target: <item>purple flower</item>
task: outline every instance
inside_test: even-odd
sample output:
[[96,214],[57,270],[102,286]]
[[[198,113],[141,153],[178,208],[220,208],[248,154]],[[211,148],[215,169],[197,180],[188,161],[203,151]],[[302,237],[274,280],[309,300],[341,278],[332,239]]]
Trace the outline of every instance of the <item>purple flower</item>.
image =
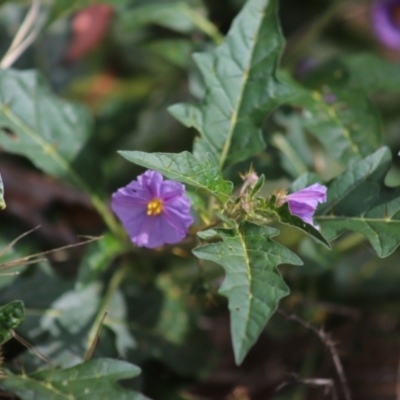
[[400,50],[400,0],[377,0],[372,7],[372,22],[374,30],[379,40],[385,45],[394,49]]
[[319,227],[313,224],[313,216],[317,207],[318,203],[322,203],[326,202],[326,196],[327,188],[324,186],[317,183],[310,186],[289,195],[287,195],[283,198],[284,202],[288,202],[290,213],[299,217],[305,222],[317,228]]
[[112,196],[112,209],[121,221],[131,240],[134,244],[140,247],[156,248],[166,243],[171,244],[179,242],[187,235],[189,226],[193,223],[193,218],[190,212],[190,200],[185,194],[185,186],[181,183],[169,180],[163,181],[162,175],[155,171],[148,170],[126,186],[119,189]]

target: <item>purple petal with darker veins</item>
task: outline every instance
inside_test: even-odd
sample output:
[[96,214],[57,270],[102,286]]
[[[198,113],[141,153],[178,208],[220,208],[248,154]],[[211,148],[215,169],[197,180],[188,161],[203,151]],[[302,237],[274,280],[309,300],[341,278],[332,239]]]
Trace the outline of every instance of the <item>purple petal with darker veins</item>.
[[[122,223],[132,242],[138,246],[153,248],[161,246],[165,243],[171,244],[179,242],[187,235],[189,226],[193,223],[193,217],[190,212],[190,200],[185,194],[185,188],[183,184],[169,180],[163,181],[162,175],[157,172],[148,170],[137,178],[137,181],[133,181],[125,187],[121,188],[112,195],[112,208]],[[161,200],[161,208],[156,214],[148,208],[149,203],[154,200]]]
[[185,192],[185,188],[184,185],[178,182],[170,181],[166,180],[168,181],[164,181],[161,187],[160,194],[160,198],[167,204],[170,202],[175,200],[175,199],[183,196]]
[[166,214],[164,214],[160,219],[160,234],[164,243],[166,243],[171,244],[180,242],[180,241],[186,237],[187,233],[187,228],[183,229],[185,230],[178,229],[177,230],[175,224],[171,224],[171,221],[168,219]]
[[138,177],[138,184],[148,191],[150,197],[153,198],[160,198],[160,190],[161,186],[163,183],[163,179],[162,175],[158,172],[157,171],[147,170],[146,172],[139,176]]
[[194,220],[191,214],[186,213],[175,209],[170,207],[165,207],[163,215],[166,221],[176,230],[185,234],[185,236],[188,232],[189,227],[193,222]]

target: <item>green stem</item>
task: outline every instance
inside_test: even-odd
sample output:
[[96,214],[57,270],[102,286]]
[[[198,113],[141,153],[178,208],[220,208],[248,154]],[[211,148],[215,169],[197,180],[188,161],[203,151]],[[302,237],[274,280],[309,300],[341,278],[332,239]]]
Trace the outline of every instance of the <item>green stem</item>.
[[318,37],[323,30],[328,24],[336,13],[338,7],[342,2],[344,0],[335,0],[328,7],[325,11],[311,26],[309,30],[305,33],[294,47],[294,49],[291,54],[287,58],[285,63],[291,71],[293,70],[298,61],[316,38]]
[[202,31],[206,34],[214,41],[216,45],[222,44],[224,37],[219,31],[215,24],[214,24],[204,17],[198,12],[195,11],[189,7],[185,10],[188,17],[190,18],[194,25],[198,27]]
[[103,298],[101,303],[95,320],[90,330],[88,337],[87,347],[85,356],[86,357],[91,348],[92,343],[96,340],[97,333],[100,325],[109,306],[109,304],[116,291],[119,287],[122,282],[129,272],[130,268],[126,267],[122,267],[117,270],[112,277],[106,292]]

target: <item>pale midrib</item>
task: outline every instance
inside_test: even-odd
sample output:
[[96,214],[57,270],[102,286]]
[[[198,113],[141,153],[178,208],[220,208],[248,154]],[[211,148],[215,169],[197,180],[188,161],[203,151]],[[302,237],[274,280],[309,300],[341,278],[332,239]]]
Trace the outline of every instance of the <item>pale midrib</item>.
[[7,118],[43,149],[45,155],[50,157],[70,176],[77,186],[83,190],[89,197],[93,205],[101,215],[111,231],[118,232],[119,230],[112,215],[108,211],[101,199],[91,192],[90,188],[86,184],[69,164],[55,149],[47,153],[45,149],[52,145],[48,143],[35,133],[32,129],[13,113],[9,107],[3,103],[0,103],[1,110]]
[[2,111],[5,115],[8,118],[17,126],[26,133],[26,135],[39,145],[43,150],[44,154],[54,159],[62,168],[66,172],[71,176],[78,186],[87,191],[86,185],[82,181],[76,173],[70,166],[68,162],[56,151],[46,152],[46,148],[53,145],[48,143],[44,140],[38,135],[22,121],[18,118],[17,118],[13,112],[11,112],[10,108],[4,104],[1,104]]
[[[238,231],[238,236],[242,247],[244,252],[244,256],[246,264],[247,270],[247,274],[249,285],[249,295],[250,305],[249,303],[248,311],[246,317],[246,324],[244,332],[246,333],[248,331],[248,327],[250,318],[251,311],[251,307],[253,295],[251,288],[252,280],[252,273],[250,265],[250,261],[247,249],[246,244],[241,233],[237,227]],[[242,337],[244,338],[244,334]]]
[[258,34],[264,17],[265,7],[263,7],[262,13],[262,17],[259,21],[259,24],[256,31],[257,35],[254,39],[252,43],[250,50],[249,59],[243,72],[242,82],[241,87],[239,93],[238,100],[232,114],[230,127],[227,136],[221,155],[219,162],[219,168],[222,170],[224,164],[230,149],[233,133],[236,126],[237,119],[238,117],[238,113],[242,103],[244,90],[249,77],[250,71],[251,62],[253,58],[254,52],[255,47],[258,40]]
[[[322,108],[325,108],[327,114],[331,116],[333,121],[339,126],[342,131],[343,136],[348,142],[353,153],[357,155],[361,158],[362,158],[362,153],[361,155],[359,147],[357,144],[353,139],[353,138],[350,133],[350,131],[346,126],[341,120],[337,113],[335,108],[329,106],[321,101],[320,104],[321,106],[322,104]],[[329,110],[333,110],[333,117],[329,112]]]
[[345,216],[338,216],[332,215],[334,216],[316,216],[315,219],[320,220],[343,220],[343,219],[355,221],[370,222],[376,222],[395,223],[400,223],[400,220],[394,220],[390,218],[368,218]]
[[21,379],[30,382],[32,382],[43,387],[47,390],[52,393],[54,393],[68,400],[78,400],[75,396],[75,395],[70,394],[66,394],[60,391],[52,385],[49,388],[48,383],[41,381],[36,380],[29,377],[25,375],[21,375],[16,378]]

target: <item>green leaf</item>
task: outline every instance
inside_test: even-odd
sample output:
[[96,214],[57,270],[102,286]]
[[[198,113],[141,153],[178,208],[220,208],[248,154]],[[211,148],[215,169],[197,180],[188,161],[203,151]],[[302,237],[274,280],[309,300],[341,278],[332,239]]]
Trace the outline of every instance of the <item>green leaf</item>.
[[350,73],[348,85],[353,88],[362,88],[366,93],[371,94],[375,92],[383,92],[396,93],[400,91],[400,71],[398,67],[398,63],[390,62],[373,54],[364,53],[341,57],[339,60]]
[[73,334],[77,334],[83,330],[94,317],[100,302],[100,297],[103,286],[100,282],[94,281],[83,289],[79,291],[72,290],[62,293],[58,299],[52,303],[49,307],[55,313],[59,316],[54,318],[54,314],[44,315],[39,324],[41,329],[50,331],[56,338],[60,332],[60,327]]
[[371,155],[360,161],[353,163],[343,174],[332,180],[328,186],[327,202],[318,208],[315,219],[320,226],[322,233],[328,240],[332,240],[345,230],[351,230],[359,232],[366,236],[377,253],[381,257],[385,257],[391,254],[400,244],[400,187],[392,188],[386,187],[384,183],[385,176],[391,167],[391,153],[387,147],[383,147]]
[[227,201],[233,189],[232,183],[223,179],[219,170],[213,158],[210,154],[204,154],[201,161],[197,160],[190,152],[183,152],[178,154],[162,153],[148,153],[136,151],[118,151],[122,156],[128,160],[141,166],[159,171],[168,178],[174,180],[196,187],[210,193],[223,202]]
[[359,160],[370,154],[382,145],[382,128],[380,118],[375,108],[362,91],[350,90],[345,86],[329,86],[325,84],[323,90],[309,90],[298,86],[297,95],[289,102],[293,105],[301,107],[300,121],[303,127],[319,140],[329,154],[342,164],[347,165],[351,162]]
[[2,178],[0,174],[0,209],[4,209],[6,206],[4,199],[4,188]]
[[152,52],[157,54],[173,64],[182,68],[187,68],[191,60],[190,56],[193,50],[194,45],[193,42],[185,39],[164,39],[162,40],[154,40],[144,45],[144,48]]
[[23,322],[25,315],[25,310],[23,302],[19,300],[15,300],[5,305],[0,308],[0,344],[3,344],[11,338],[11,334],[10,331],[16,329]]
[[146,25],[155,24],[183,33],[189,33],[195,30],[196,25],[193,20],[192,13],[197,12],[188,5],[186,1],[173,2],[169,1],[169,2],[151,4],[141,4],[124,13],[122,16],[122,23],[125,29],[133,30],[134,29],[138,29]]
[[80,181],[70,165],[85,144],[90,132],[90,121],[88,113],[84,107],[71,104],[58,98],[51,93],[40,74],[34,71],[0,70],[0,144],[3,149],[9,152],[19,154],[27,157],[40,169],[49,174],[58,177],[69,176],[75,182]]
[[305,223],[302,219],[295,215],[291,214],[289,208],[288,203],[284,203],[281,207],[274,208],[280,218],[281,222],[295,227],[303,231],[309,235],[315,240],[330,249],[330,244],[318,230],[311,225],[307,223]]
[[75,400],[88,399],[86,400],[110,399],[114,398],[120,400],[144,400],[146,397],[136,392],[123,388],[115,383],[122,379],[130,379],[139,375],[141,371],[137,366],[123,361],[104,358],[88,361],[71,368],[59,370],[45,370],[28,375],[24,374],[18,375],[12,375],[7,370],[7,378],[2,381],[1,385],[7,389],[12,390],[23,400],[39,399],[44,400]]
[[283,46],[283,40],[277,16],[277,0],[249,0],[233,23],[224,43],[209,53],[195,54],[194,58],[203,75],[207,90],[203,103],[199,105],[179,104],[169,108],[170,113],[188,127],[195,127],[201,135],[194,147],[194,155],[201,160],[206,152],[210,152],[218,163],[220,168],[246,159],[264,149],[265,145],[261,135],[261,122],[268,113],[291,94],[289,87],[279,81],[276,76],[276,68]]
[[198,258],[215,262],[225,269],[226,277],[219,291],[228,298],[231,318],[231,331],[236,363],[240,364],[261,333],[264,327],[277,308],[280,299],[289,294],[289,290],[276,267],[282,263],[301,265],[302,261],[294,254],[283,246],[271,240],[279,231],[270,227],[258,226],[248,222],[244,222],[234,228],[230,229],[219,228],[200,233],[199,237],[215,237],[223,241],[198,247],[192,251]]

